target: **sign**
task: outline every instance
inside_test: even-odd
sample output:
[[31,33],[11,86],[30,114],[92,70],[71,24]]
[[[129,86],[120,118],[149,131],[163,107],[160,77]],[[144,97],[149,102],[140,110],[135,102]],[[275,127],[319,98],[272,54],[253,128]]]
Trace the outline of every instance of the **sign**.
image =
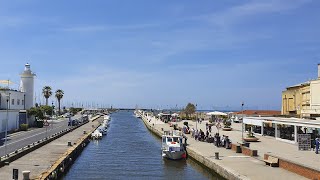
[[11,177],[15,180],[18,180],[18,169],[13,169],[13,177]]
[[46,121],[45,120],[43,125],[45,126],[49,126],[49,123]]
[[311,135],[309,134],[298,134],[298,149],[304,151],[311,151]]

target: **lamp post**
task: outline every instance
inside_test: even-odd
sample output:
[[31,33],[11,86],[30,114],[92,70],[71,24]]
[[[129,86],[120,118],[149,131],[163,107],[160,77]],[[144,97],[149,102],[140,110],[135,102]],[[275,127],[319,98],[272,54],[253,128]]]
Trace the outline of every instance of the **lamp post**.
[[244,103],[242,101],[241,107],[242,119],[241,123],[242,121],[242,143],[244,141],[243,138],[244,140],[243,135],[243,109]]
[[[52,100],[52,118],[54,114],[54,104]],[[51,126],[53,130],[53,118],[51,122],[52,125]]]
[[23,104],[24,106],[24,110],[26,110],[25,101],[25,97],[26,95],[24,93],[24,99]]
[[197,117],[197,103],[196,106],[196,130],[198,130],[197,127],[198,118]]
[[10,96],[8,95],[7,94],[7,99],[6,100],[7,104],[6,113],[6,121],[5,136],[5,156],[7,156],[7,138],[8,126],[9,112],[8,114],[9,104],[9,100]]
[[54,104],[52,100],[52,117],[54,114]]

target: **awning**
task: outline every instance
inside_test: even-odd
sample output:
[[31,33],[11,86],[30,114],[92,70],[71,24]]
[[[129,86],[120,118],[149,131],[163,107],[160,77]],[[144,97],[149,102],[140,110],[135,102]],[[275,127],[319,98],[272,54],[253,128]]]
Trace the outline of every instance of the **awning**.
[[215,112],[208,112],[207,115],[212,116],[227,116],[228,114],[221,112],[217,111],[213,111]]
[[244,118],[243,121],[244,124],[254,125],[258,126],[262,126],[263,122],[262,120],[252,119],[253,118],[247,119],[249,118]]

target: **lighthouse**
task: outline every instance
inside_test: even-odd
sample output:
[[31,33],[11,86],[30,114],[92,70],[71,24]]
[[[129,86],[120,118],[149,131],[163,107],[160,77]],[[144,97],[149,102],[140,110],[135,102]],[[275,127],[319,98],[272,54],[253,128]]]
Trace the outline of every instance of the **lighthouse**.
[[34,77],[37,76],[33,73],[32,72],[30,68],[30,64],[26,63],[28,64],[25,64],[25,68],[21,75],[21,84],[20,82],[21,91],[25,93],[24,104],[25,102],[25,109],[29,109],[34,106],[33,100],[34,98]]

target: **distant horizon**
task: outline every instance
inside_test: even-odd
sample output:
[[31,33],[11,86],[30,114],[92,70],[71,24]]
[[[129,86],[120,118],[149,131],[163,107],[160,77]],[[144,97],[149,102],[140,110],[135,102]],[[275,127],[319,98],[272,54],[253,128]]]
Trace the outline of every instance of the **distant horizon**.
[[[281,109],[281,93],[287,87],[317,78],[320,53],[320,22],[318,22],[320,1],[310,0],[266,0],[256,1],[252,0],[240,1],[235,0],[214,2],[210,0],[181,2],[167,0],[151,2],[147,0],[101,1],[93,0],[89,3],[83,0],[55,1],[32,0],[23,2],[11,1],[0,1],[0,56],[2,69],[0,73],[0,79],[9,79],[16,83],[11,87],[18,87],[20,80],[19,75],[23,70],[25,64],[30,63],[31,69],[37,76],[35,80],[35,98],[37,103],[45,103],[41,91],[44,86],[51,86],[53,90],[61,89],[65,92],[61,106],[69,107],[73,104],[92,106],[136,107],[137,106],[154,108],[183,107],[189,102],[199,105],[199,109],[240,109],[243,101],[246,109],[256,109],[277,110]],[[58,104],[53,94],[48,103]]]

